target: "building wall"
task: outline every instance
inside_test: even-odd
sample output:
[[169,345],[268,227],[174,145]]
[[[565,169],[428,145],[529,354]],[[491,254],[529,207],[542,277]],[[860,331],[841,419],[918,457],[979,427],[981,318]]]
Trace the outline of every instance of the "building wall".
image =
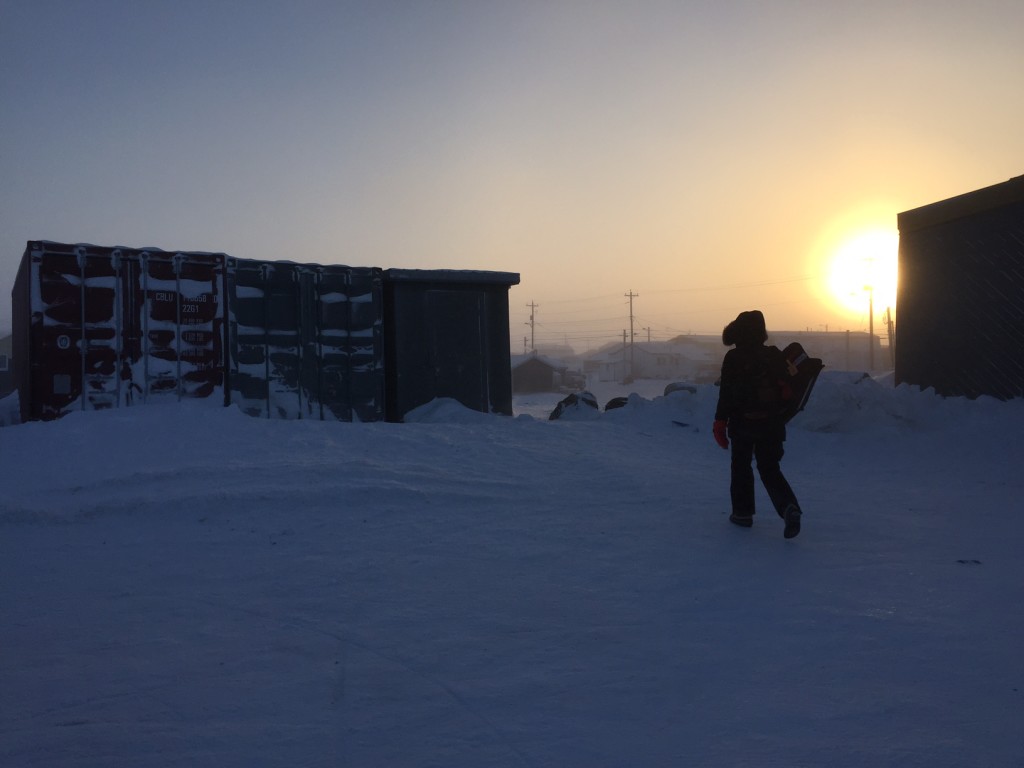
[[0,339],[0,399],[9,394],[16,388],[15,384],[13,368],[13,336],[9,335]]
[[985,395],[1006,398],[1024,396],[1024,176],[1009,182],[901,214],[899,263],[900,277],[896,337],[896,382],[934,388],[941,395],[974,397]]

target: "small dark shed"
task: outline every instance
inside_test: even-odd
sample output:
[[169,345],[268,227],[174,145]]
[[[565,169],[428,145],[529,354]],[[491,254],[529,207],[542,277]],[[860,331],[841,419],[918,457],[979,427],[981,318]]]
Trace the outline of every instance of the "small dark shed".
[[896,382],[934,388],[940,395],[976,397],[984,394],[1005,399],[1024,395],[1024,175],[1011,180],[897,215],[900,233],[895,372]]
[[384,272],[385,411],[387,421],[401,421],[406,413],[436,398],[445,397],[457,400],[468,408],[487,413],[512,414],[508,304],[508,289],[519,282],[519,275],[514,273],[448,270],[419,270],[389,269]]
[[562,374],[565,369],[564,365],[560,366],[552,361],[534,353],[527,356],[522,356],[512,363],[512,387],[514,393],[527,393],[558,392],[562,384]]

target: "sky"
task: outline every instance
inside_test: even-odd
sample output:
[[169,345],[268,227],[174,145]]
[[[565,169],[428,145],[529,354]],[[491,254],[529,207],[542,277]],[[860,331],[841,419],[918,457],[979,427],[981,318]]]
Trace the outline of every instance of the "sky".
[[[742,309],[762,308],[772,330],[866,330],[870,282],[878,318],[894,302],[896,214],[1024,174],[1023,46],[1024,6],[1015,0],[975,2],[687,2],[273,2],[0,0],[0,332],[10,327],[10,289],[28,239],[223,252],[238,257],[400,268],[493,270],[521,275],[509,295],[512,352],[556,342],[587,350],[619,338],[632,325],[638,339],[664,340],[680,333],[716,333]],[[878,242],[891,244],[852,257],[874,276],[854,274],[830,289],[836,255],[858,237]]]
[[[991,438],[1024,431],[1024,400],[942,398],[932,392],[825,370],[804,412],[789,424],[783,468],[804,509],[801,534],[789,540],[759,483],[752,528],[729,524],[729,456],[711,438],[717,390],[710,384],[660,397],[665,382],[637,381],[625,407],[601,412],[584,407],[547,419],[558,393],[516,397],[514,417],[479,414],[445,398],[417,407],[402,424],[252,418],[210,400],[72,413],[60,420],[0,427],[0,764],[7,768],[292,766],[296,768],[620,768],[624,766],[697,766],[712,768],[1000,768],[1024,765],[1022,636],[1024,444]],[[600,404],[630,389],[593,389]]]

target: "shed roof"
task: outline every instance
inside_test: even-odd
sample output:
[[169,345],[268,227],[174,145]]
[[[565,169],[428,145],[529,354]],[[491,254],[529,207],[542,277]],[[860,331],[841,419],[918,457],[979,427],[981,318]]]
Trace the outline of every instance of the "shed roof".
[[392,282],[446,283],[512,285],[520,283],[520,275],[516,273],[494,271],[434,269],[428,270],[393,268],[385,269],[385,277]]
[[904,233],[940,224],[1011,204],[1024,202],[1024,175],[1012,178],[1007,181],[904,212],[897,215],[899,232]]
[[567,365],[564,363],[545,356],[534,353],[522,355],[511,355],[511,368],[514,370],[528,362],[534,360],[556,371],[563,371],[567,369]]

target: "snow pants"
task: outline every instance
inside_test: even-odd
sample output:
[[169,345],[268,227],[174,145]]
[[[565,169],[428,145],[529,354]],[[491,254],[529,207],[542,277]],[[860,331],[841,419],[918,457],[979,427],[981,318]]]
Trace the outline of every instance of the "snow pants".
[[730,488],[733,514],[745,516],[755,514],[755,496],[754,475],[751,463],[755,459],[760,478],[778,514],[781,518],[789,504],[799,506],[793,491],[781,470],[780,463],[784,453],[783,443],[784,431],[781,439],[776,430],[750,430],[742,429],[730,430],[731,446],[731,484]]

